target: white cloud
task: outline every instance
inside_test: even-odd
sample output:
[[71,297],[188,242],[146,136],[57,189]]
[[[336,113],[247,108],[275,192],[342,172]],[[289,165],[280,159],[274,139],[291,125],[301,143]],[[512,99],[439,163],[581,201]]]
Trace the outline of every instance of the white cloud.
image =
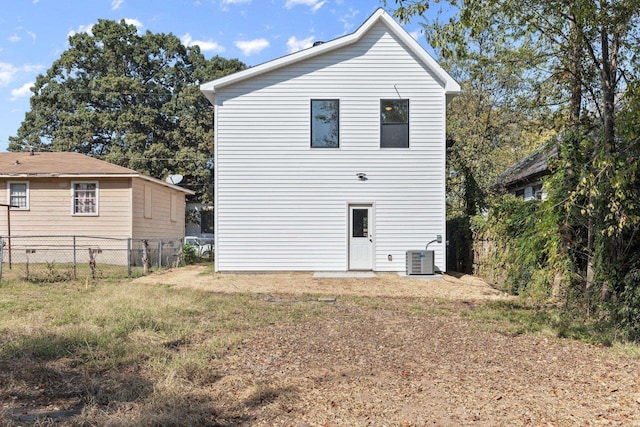
[[94,25],[95,24],[89,24],[87,25],[80,25],[77,30],[70,30],[67,35],[67,37],[70,37],[76,34],[83,33],[93,34],[91,32]]
[[19,68],[19,71],[27,73],[37,73],[41,71],[44,67],[41,65],[34,65],[28,64]]
[[409,32],[410,36],[416,40],[419,40],[420,36],[421,36],[422,32],[420,29],[416,29],[416,30]]
[[112,10],[116,10],[123,4],[124,0],[112,0]]
[[342,16],[339,20],[343,25],[343,30],[344,28],[345,33],[351,30],[355,25],[353,19],[359,14],[359,10],[353,9],[354,8],[349,8],[349,12]]
[[36,41],[36,35],[35,33],[31,31],[27,31],[27,34],[32,38],[33,42],[34,45]]
[[17,74],[22,73],[27,73],[31,74],[40,72],[44,67],[40,65],[33,65],[29,64],[18,67],[11,64],[7,63],[0,62],[0,87],[4,87],[8,85],[14,78]]
[[18,42],[21,40],[21,36],[20,38],[17,34],[12,34],[8,39],[9,41],[13,43]]
[[258,53],[271,45],[265,38],[261,38],[247,41],[237,41],[233,44],[242,51],[245,56],[249,56],[253,54]]
[[200,47],[201,51],[206,52],[210,51],[217,52],[224,52],[225,48],[216,42],[212,40],[193,40],[190,34],[188,33],[180,38],[182,43],[188,47],[196,45]]
[[287,0],[284,8],[290,9],[298,5],[302,5],[309,6],[314,13],[322,7],[326,2],[326,0]]
[[289,9],[297,5],[312,5],[318,2],[320,0],[287,0],[285,6],[285,7]]
[[[222,0],[221,3],[221,9],[226,12],[229,11],[228,5],[243,4],[249,4],[253,1],[251,0]],[[244,11],[240,14],[245,17]]]
[[139,20],[132,18],[124,18],[125,23],[129,25],[133,25],[134,26],[139,30],[142,28],[144,28],[144,25]]
[[34,82],[29,82],[16,89],[12,89],[11,92],[11,96],[10,100],[13,101],[17,100],[19,98],[29,97],[32,95],[31,88],[32,87],[34,86]]
[[11,64],[0,62],[0,87],[7,86],[17,72],[17,68]]
[[294,36],[291,36],[287,42],[287,53],[293,53],[312,46],[314,39],[314,35],[307,38],[299,40]]

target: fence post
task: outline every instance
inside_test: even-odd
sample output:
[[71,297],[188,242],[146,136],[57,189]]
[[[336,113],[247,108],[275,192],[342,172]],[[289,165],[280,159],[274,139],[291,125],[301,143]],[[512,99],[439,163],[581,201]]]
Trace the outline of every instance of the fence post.
[[76,246],[76,237],[74,234],[73,239],[73,269],[74,279],[77,279],[77,265]]
[[143,239],[142,241],[141,239],[142,245],[142,257],[143,271],[143,275],[148,275],[151,267],[151,261],[149,257],[149,241],[145,239]]
[[3,254],[4,240],[0,238],[0,282],[2,279],[2,272],[3,258]]
[[159,269],[162,268],[162,256],[163,242],[164,241],[160,240],[158,246],[158,267]]
[[131,277],[131,259],[132,245],[131,238],[128,238],[127,241],[127,263],[128,273],[128,277]]

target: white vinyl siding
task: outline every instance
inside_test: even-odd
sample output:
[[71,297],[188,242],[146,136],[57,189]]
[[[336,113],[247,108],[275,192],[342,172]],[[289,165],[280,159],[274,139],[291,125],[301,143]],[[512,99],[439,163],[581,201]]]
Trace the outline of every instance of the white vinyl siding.
[[[224,271],[243,270],[273,270],[342,271],[348,269],[348,205],[353,204],[375,205],[374,271],[404,271],[405,250],[422,248],[438,234],[445,235],[444,169],[445,165],[445,96],[443,87],[415,57],[379,22],[357,43],[221,89],[216,94],[216,269]],[[311,99],[340,99],[340,149],[309,149]],[[380,99],[410,99],[410,146],[404,150],[380,148]],[[434,245],[436,267],[445,271],[444,245]],[[358,180],[357,173],[366,173],[367,180]]]

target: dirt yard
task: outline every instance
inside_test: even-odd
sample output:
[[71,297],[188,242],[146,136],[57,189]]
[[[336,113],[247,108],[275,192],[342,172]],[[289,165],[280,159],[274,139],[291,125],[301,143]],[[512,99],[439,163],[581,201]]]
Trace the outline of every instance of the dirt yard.
[[464,275],[456,277],[450,275],[438,276],[421,276],[407,277],[392,273],[379,273],[373,278],[314,278],[312,273],[291,273],[235,274],[231,273],[217,274],[206,274],[204,266],[189,266],[184,268],[162,271],[155,274],[135,279],[133,283],[166,284],[214,292],[224,292],[229,293],[244,292],[264,294],[272,293],[293,295],[310,294],[326,295],[327,297],[344,295],[359,296],[431,298],[451,300],[496,300],[510,298],[474,276]]
[[25,282],[5,285],[0,293],[0,426],[104,426],[403,426],[640,426],[640,352],[638,348],[603,347],[558,337],[552,330],[532,333],[521,320],[533,322],[538,312],[521,307],[518,322],[504,319],[518,316],[517,306],[496,308],[495,300],[513,304],[507,297],[481,281],[468,276],[423,280],[384,273],[371,278],[315,278],[309,273],[265,274],[211,274],[203,265],[158,272],[131,282],[64,283],[44,286]]
[[[506,297],[480,281],[467,276],[424,281],[387,274],[368,279],[313,279],[310,274],[288,274],[222,275],[202,274],[202,267],[192,267],[136,279],[138,283],[169,284],[214,292],[257,293],[274,304],[293,304],[311,300],[305,294],[324,295],[328,302],[314,304],[333,304],[334,315],[308,321],[270,325],[255,330],[223,358],[212,360],[211,369],[220,379],[210,391],[219,405],[218,425],[354,426],[640,426],[640,360],[610,349],[544,335],[514,334],[457,314],[470,306]],[[367,303],[352,303],[345,295],[376,296]]]

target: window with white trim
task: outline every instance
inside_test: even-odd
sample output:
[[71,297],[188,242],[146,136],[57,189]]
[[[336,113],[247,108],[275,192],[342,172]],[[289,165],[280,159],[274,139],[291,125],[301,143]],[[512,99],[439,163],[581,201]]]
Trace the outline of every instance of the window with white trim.
[[7,185],[7,204],[13,207],[10,209],[19,210],[29,210],[29,182],[8,182]]
[[98,182],[72,182],[72,215],[98,215]]

